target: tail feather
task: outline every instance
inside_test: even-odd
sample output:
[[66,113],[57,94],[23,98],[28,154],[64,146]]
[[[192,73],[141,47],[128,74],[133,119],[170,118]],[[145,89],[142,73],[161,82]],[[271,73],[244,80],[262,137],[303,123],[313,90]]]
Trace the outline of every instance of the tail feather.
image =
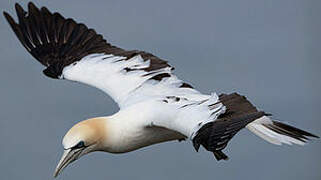
[[270,143],[278,145],[281,145],[280,141],[278,141],[274,136],[268,135],[267,135],[266,131],[265,133],[266,128],[264,128],[264,126],[259,125],[255,124],[251,124],[246,126],[249,130],[258,136],[267,141]]
[[263,139],[273,144],[279,145],[283,144],[287,144],[291,145],[293,144],[304,145],[309,138],[310,137],[319,138],[319,137],[315,135],[305,131],[286,124],[276,121],[271,120],[269,117],[265,116],[262,117],[250,123],[246,126],[249,130]]

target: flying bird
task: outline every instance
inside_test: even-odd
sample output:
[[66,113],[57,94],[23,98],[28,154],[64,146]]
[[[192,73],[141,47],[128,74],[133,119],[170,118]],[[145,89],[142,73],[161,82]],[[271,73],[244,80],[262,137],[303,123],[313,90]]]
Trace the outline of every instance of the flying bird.
[[212,153],[217,160],[227,160],[228,156],[222,151],[234,135],[238,133],[241,129],[246,128],[263,139],[273,144],[279,145],[284,144],[293,144],[304,145],[309,137],[319,137],[310,133],[278,121],[272,120],[269,114],[257,109],[243,96],[236,93],[219,95],[215,93],[208,95],[199,92],[189,84],[179,79],[173,72],[174,68],[164,60],[147,52],[136,50],[127,50],[111,45],[99,34],[82,23],[78,23],[72,19],[67,19],[57,12],[52,13],[45,6],[39,9],[30,1],[27,13],[19,4],[15,5],[18,21],[17,23],[8,13],[4,12],[5,17],[14,32],[22,44],[31,55],[45,67],[43,73],[50,78],[80,82],[97,88],[108,94],[119,106],[120,110],[111,116],[97,117],[79,122],[68,131],[62,141],[64,152],[56,168],[54,176],[59,175],[65,167],[82,156],[91,152],[98,151],[113,153],[125,153],[154,144],[174,140],[190,140],[197,152],[201,146]]

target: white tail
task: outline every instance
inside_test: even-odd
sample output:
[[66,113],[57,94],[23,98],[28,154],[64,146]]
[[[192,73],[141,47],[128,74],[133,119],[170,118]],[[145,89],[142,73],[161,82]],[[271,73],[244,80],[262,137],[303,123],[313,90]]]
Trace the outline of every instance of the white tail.
[[248,124],[246,127],[248,129],[255,134],[265,140],[273,144],[280,145],[284,143],[285,144],[289,144],[289,145],[293,144],[304,145],[308,139],[307,137],[313,137],[318,138],[318,136],[312,134],[294,127],[288,125],[277,121],[272,121],[269,117],[265,116],[262,117]]

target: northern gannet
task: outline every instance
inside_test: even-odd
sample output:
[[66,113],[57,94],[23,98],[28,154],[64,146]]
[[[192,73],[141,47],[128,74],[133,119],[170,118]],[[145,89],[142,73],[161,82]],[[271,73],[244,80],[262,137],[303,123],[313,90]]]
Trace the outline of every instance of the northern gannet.
[[22,44],[33,57],[47,68],[42,72],[50,78],[70,80],[90,85],[97,88],[110,95],[121,109],[113,115],[104,117],[98,117],[82,121],[72,127],[63,138],[64,153],[56,168],[54,175],[56,177],[69,164],[84,155],[94,151],[103,151],[113,153],[124,153],[157,143],[174,140],[191,140],[196,151],[198,151],[201,145],[208,151],[212,152],[217,160],[227,160],[228,156],[222,152],[230,140],[239,130],[246,128],[265,140],[275,145],[288,144],[305,144],[309,137],[318,137],[310,133],[280,122],[271,119],[267,113],[257,110],[245,97],[235,93],[218,95],[214,93],[207,95],[203,94],[196,90],[192,86],[177,78],[173,73],[174,68],[165,61],[147,52],[136,50],[128,51],[109,44],[102,36],[86,26],[71,19],[67,19],[58,13],[52,13],[45,7],[38,9],[31,1],[28,5],[28,13],[19,4],[15,5],[18,18],[18,24],[7,12],[3,12],[12,29]]

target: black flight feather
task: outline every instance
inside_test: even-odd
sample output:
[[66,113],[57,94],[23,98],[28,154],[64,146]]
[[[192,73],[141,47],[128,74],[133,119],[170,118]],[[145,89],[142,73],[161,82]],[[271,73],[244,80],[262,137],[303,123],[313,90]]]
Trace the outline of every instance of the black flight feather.
[[[127,51],[112,45],[107,42],[101,35],[96,33],[95,30],[89,28],[84,24],[75,22],[73,19],[67,19],[58,13],[52,13],[45,7],[38,9],[32,2],[28,2],[28,13],[19,4],[15,4],[16,11],[18,18],[18,23],[6,12],[4,12],[4,16],[20,41],[30,54],[42,64],[48,68],[42,72],[49,77],[54,78],[58,78],[62,73],[63,68],[77,61],[90,54],[99,53],[112,54],[116,56],[122,56],[127,58],[126,60],[139,54],[145,61],[150,60],[150,66],[135,70],[141,70],[149,72],[164,68],[169,67],[173,70],[174,68],[170,66],[167,62],[147,52],[136,50]],[[160,75],[152,79],[159,80],[159,81],[168,76]],[[184,85],[183,88],[191,88],[191,86]]]

